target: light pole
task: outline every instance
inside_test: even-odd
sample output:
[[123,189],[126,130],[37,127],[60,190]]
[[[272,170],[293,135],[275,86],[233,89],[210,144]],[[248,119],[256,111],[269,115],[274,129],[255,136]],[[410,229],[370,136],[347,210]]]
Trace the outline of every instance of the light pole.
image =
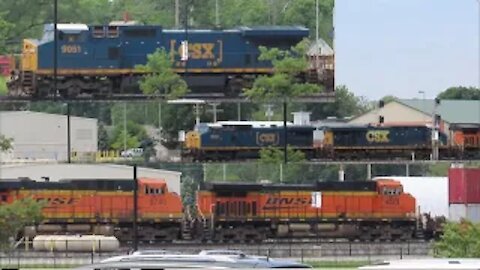
[[53,96],[54,100],[56,100],[57,92],[57,79],[58,59],[58,37],[57,32],[58,12],[58,4],[57,0],[54,0],[54,44],[53,48],[54,52],[53,59],[53,87]]

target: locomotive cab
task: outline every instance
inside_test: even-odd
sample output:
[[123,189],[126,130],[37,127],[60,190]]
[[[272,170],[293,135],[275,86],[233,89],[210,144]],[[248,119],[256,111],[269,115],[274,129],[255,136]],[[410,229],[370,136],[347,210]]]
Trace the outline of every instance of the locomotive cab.
[[384,214],[389,216],[396,217],[404,217],[408,218],[415,217],[416,201],[414,197],[410,194],[404,192],[401,182],[396,181],[388,179],[381,179],[377,181],[377,188],[379,203],[379,207]]
[[403,194],[403,188],[400,182],[384,180],[378,183],[378,192],[380,195],[389,196],[394,196]]

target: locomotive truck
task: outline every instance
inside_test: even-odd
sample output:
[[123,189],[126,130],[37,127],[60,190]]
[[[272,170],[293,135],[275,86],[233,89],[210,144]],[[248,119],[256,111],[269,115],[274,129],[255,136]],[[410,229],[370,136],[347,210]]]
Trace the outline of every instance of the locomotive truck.
[[[310,184],[295,184],[223,183],[210,182],[201,184],[197,194],[195,215],[188,214],[179,194],[169,191],[165,181],[157,179],[139,178],[138,183],[138,206],[137,210],[138,236],[141,241],[154,242],[169,242],[179,239],[197,240],[218,242],[233,241],[262,241],[266,239],[291,238],[340,238],[368,240],[410,239],[420,235],[429,236],[434,235],[431,231],[433,227],[424,226],[416,213],[415,198],[404,192],[401,183],[387,179],[375,181],[341,182],[318,182]],[[43,203],[43,219],[41,223],[26,227],[23,236],[32,238],[39,235],[64,235],[91,234],[109,236],[114,236],[123,242],[133,240],[133,181],[118,179],[68,179],[57,182],[36,181],[29,179],[0,180],[0,197],[3,204],[26,198],[32,198]]]
[[[146,64],[148,55],[160,48],[170,55],[174,71],[183,76],[193,93],[218,92],[228,95],[238,95],[243,88],[251,84],[256,76],[273,73],[273,68],[271,62],[259,60],[259,46],[283,49],[289,49],[308,36],[309,30],[301,26],[249,27],[239,27],[234,29],[216,30],[200,30],[164,29],[160,26],[146,25],[96,25],[90,26],[83,24],[57,24],[58,48],[57,90],[61,96],[75,97],[82,94],[95,95],[108,95],[138,92],[138,80],[146,73],[135,66]],[[54,26],[50,24],[45,26],[43,36],[40,40],[32,39],[24,39],[22,48],[20,69],[14,71],[8,87],[10,96],[45,97],[54,93]],[[325,85],[326,91],[333,91],[333,55],[327,56],[308,55],[310,66],[303,76],[306,81]]]

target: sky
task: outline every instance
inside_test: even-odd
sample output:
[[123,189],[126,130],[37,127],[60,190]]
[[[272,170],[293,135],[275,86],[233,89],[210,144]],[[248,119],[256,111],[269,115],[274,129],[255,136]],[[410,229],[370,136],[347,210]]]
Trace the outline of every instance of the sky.
[[345,85],[356,95],[365,97],[371,100],[376,100],[390,94],[402,98],[424,98],[420,91],[425,91],[425,98],[434,98],[440,92],[452,86],[479,86],[479,3],[475,0],[335,0],[335,15],[336,85]]

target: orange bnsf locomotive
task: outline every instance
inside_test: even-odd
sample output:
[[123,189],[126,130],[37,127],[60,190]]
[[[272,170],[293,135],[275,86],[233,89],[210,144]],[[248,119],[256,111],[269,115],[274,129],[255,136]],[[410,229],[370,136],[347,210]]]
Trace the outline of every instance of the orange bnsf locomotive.
[[[39,234],[96,234],[109,236],[113,235],[122,240],[131,240],[133,236],[132,226],[133,222],[133,181],[106,179],[87,179],[61,180],[57,182],[40,182],[27,179],[19,179],[8,181],[4,180],[0,181],[0,197],[2,201],[8,203],[25,198],[31,198],[44,203],[42,223],[25,228],[24,235],[32,238]],[[170,241],[179,238],[180,230],[183,219],[183,210],[180,196],[169,191],[165,181],[143,178],[139,178],[138,183],[138,226],[139,238],[143,240],[163,240]]]
[[365,240],[381,239],[385,240],[404,239],[410,239],[415,236],[417,221],[415,213],[416,207],[415,198],[404,192],[401,183],[391,180],[379,180],[381,181],[347,182],[321,182],[305,185],[205,183],[197,195],[198,212],[203,224],[207,224],[203,237],[207,239],[211,238],[219,241],[232,240],[251,240],[256,241],[272,238],[312,237],[319,238],[343,238]]

